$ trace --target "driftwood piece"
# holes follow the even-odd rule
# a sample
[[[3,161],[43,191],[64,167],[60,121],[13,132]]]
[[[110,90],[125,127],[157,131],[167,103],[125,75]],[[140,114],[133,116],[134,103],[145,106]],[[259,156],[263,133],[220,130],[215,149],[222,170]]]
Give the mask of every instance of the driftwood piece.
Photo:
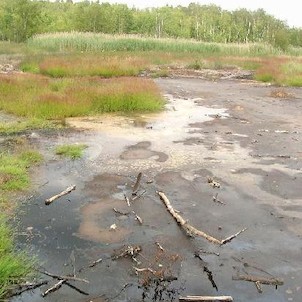
[[[136,195],[137,192],[139,187],[142,176],[142,173],[140,172],[137,177],[136,182],[133,187],[132,195]]]
[[[89,265],[90,268],[94,267],[101,262],[102,262],[102,260],[104,259],[100,258],[94,261],[90,264]]]
[[[185,297],[179,297],[179,301],[188,301],[202,302],[207,301],[218,302],[222,301],[227,302],[232,302],[233,300],[234,299],[230,296],[187,296]]]
[[[55,285],[48,289],[43,293],[42,292],[42,297],[44,297],[48,295],[48,294],[53,292],[56,291],[62,287],[63,283],[67,282],[66,281],[64,278],[63,280],[61,280],[55,284]]]
[[[140,268],[134,267],[134,268],[137,273],[142,272],[149,272],[153,274],[154,275],[156,275],[156,271],[148,267],[149,268]]]
[[[161,199],[164,203],[167,209],[180,226],[185,230],[188,235],[193,236],[197,236],[202,237],[211,242],[216,244],[223,245],[229,242],[235,238],[240,234],[246,230],[246,228],[240,231],[235,234],[230,236],[223,240],[220,240],[216,238],[209,235],[202,231],[197,229],[189,224],[182,217],[182,216],[177,213],[172,206],[169,200],[163,192],[157,192]]]
[[[137,215],[135,211],[132,211],[132,212],[135,216],[136,220],[140,223],[138,224],[141,224],[142,226],[143,222],[142,218],[138,215]]]
[[[233,275],[232,280],[241,281],[245,281],[257,283],[259,284],[270,285],[280,286],[284,284],[283,280],[282,280],[275,278],[265,278],[256,276],[248,275],[237,275],[239,276],[234,276]]]
[[[223,205],[225,205],[225,203],[219,199],[218,198],[218,193],[216,193],[214,197],[213,195],[213,202],[219,203]]]
[[[159,242],[155,242],[155,243],[162,252],[164,252],[164,249]]]
[[[130,206],[130,201],[127,195],[124,193],[124,197],[126,202],[128,206],[129,208]]]
[[[73,185],[69,187],[60,193],[56,195],[52,196],[52,197],[45,200],[45,205],[49,205],[57,199],[72,192],[72,191],[76,189],[76,187],[77,186]]]

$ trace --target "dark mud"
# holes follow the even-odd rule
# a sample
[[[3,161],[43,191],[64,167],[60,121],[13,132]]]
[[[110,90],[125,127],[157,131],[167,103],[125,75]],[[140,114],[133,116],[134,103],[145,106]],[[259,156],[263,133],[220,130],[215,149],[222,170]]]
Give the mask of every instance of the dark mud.
[[[251,82],[229,81],[210,82],[198,79],[158,79],[158,84],[169,101],[165,112],[148,116],[126,117],[113,116],[68,120],[78,131],[55,134],[50,133],[29,139],[45,153],[48,162],[37,170],[34,176],[35,186],[32,199],[25,201],[18,216],[22,233],[19,239],[20,246],[28,245],[46,270],[59,274],[73,273],[73,263],[79,277],[88,279],[90,284],[76,284],[90,295],[86,297],[65,286],[43,300],[40,289],[11,301],[113,301],[178,301],[178,295],[232,295],[235,301],[301,301],[302,283],[301,251],[302,219],[301,203],[302,173],[302,149],[301,89],[287,89],[295,98],[284,100],[269,97],[272,87],[259,86]],[[188,238],[175,222],[157,196],[156,190],[164,191],[173,205],[189,223],[218,239],[223,239],[247,226],[246,231],[225,246],[216,246],[202,238]],[[142,263],[139,267],[159,268],[178,279],[168,283],[165,289],[155,282],[146,286],[146,275],[136,275],[133,267],[139,265],[130,259],[112,259],[111,255],[128,245],[141,245],[142,253],[136,259]],[[88,144],[83,160],[75,161],[63,160],[52,154],[56,144],[77,142]],[[276,289],[272,286],[263,286],[263,293],[259,294],[253,283],[232,280],[233,275],[246,273],[264,277],[276,277],[284,280],[284,285]],[[131,197],[132,189],[139,171],[143,173],[139,191],[146,191],[143,196],[127,206],[124,195]],[[71,184],[77,185],[77,190],[46,207],[44,199],[61,191]],[[193,255],[198,250],[219,253],[219,256],[200,252],[201,261]],[[208,182],[208,176],[220,183],[220,188],[213,188]],[[93,267],[88,266],[100,257],[104,260]],[[213,196],[217,196],[225,205],[213,202]],[[139,224],[132,211],[142,218],[143,224]],[[162,253],[154,242],[158,242],[166,250]],[[118,209],[121,214],[113,212],[113,208]]]

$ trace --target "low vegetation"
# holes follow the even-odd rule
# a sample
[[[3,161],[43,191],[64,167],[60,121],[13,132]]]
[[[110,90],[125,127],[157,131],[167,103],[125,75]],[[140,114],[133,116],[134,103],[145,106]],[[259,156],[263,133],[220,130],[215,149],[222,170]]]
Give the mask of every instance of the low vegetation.
[[[19,74],[21,75],[0,76],[0,109],[13,114],[24,117],[43,120],[60,119],[67,117],[81,116],[109,112],[153,111],[160,110],[163,106],[163,101],[158,88],[151,80],[138,78],[119,78],[107,80],[103,80],[99,78],[84,78],[52,79],[39,75]]]
[[[13,244],[14,240],[14,231],[10,228],[6,219],[3,215],[0,215],[0,274],[0,300],[6,297],[7,294],[14,284],[20,283],[20,281],[32,274],[33,270],[33,261],[29,259],[27,255],[24,253],[16,251]]]
[[[76,144],[74,145],[65,145],[57,146],[55,151],[57,155],[61,155],[69,158],[74,160],[82,157],[84,149],[88,147],[87,146],[83,144]]]
[[[37,151],[30,150],[20,152],[12,153],[13,152],[0,154],[0,195],[1,193],[0,208],[1,211],[0,220],[0,299],[4,298],[13,285],[18,283],[33,272],[33,260],[29,258],[26,253],[15,250],[14,245],[14,230],[10,227],[4,214],[5,210],[13,207],[15,203],[10,201],[9,193],[11,193],[25,189],[29,186],[30,180],[28,171],[31,166],[42,161],[42,157]],[[13,144],[18,145],[23,143],[19,140]],[[18,148],[17,146],[15,152]]]

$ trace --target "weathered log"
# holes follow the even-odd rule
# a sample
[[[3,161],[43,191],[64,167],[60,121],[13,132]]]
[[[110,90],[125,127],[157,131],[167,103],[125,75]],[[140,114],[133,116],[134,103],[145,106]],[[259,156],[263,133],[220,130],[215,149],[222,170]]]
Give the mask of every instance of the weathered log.
[[[233,301],[233,298],[230,296],[188,296],[184,297],[179,297],[179,301],[191,301],[200,302],[209,301],[218,302],[222,301],[231,302]]]
[[[69,187],[60,193],[56,195],[52,196],[52,197],[45,200],[45,205],[49,205],[57,199],[72,192],[72,191],[76,189],[76,187],[77,186],[73,185]]]
[[[185,230],[188,235],[193,236],[197,236],[202,237],[211,242],[216,244],[223,245],[229,242],[235,238],[240,234],[246,230],[246,228],[242,230],[231,236],[230,236],[223,240],[220,240],[216,238],[209,235],[202,231],[197,229],[189,224],[182,217],[182,216],[177,213],[172,206],[169,200],[163,192],[157,192],[161,199],[164,203],[167,209],[180,226]]]

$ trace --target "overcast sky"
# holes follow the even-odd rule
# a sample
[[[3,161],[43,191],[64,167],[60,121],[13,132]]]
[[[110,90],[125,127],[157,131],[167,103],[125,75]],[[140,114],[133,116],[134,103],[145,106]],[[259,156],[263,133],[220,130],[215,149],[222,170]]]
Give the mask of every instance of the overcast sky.
[[[203,4],[208,4],[212,3],[217,5],[223,8],[223,9],[232,10],[239,8],[246,8],[250,10],[255,10],[259,8],[263,8],[269,14],[273,15],[279,19],[286,21],[288,25],[298,27],[302,27],[302,2],[299,0],[202,0],[198,1],[190,0],[152,0],[107,0],[99,2],[122,3],[126,4],[130,7],[134,6],[138,8],[153,7],[163,6],[167,4],[175,6],[179,5],[186,6],[192,2]]]

